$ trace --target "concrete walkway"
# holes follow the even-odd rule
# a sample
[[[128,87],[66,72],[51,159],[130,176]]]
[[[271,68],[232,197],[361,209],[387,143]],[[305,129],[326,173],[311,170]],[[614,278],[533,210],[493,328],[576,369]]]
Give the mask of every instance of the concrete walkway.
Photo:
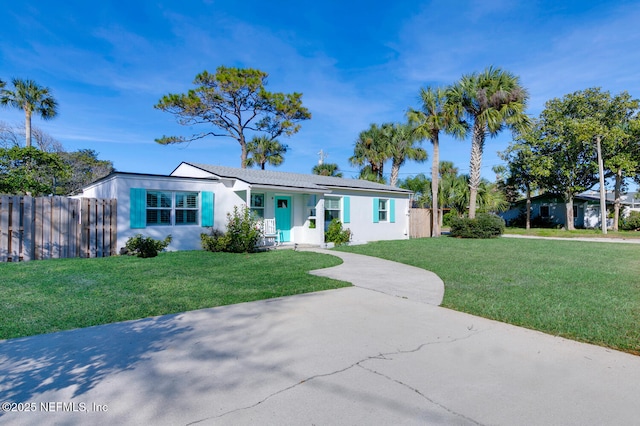
[[[0,415],[1,425],[86,424],[167,425],[384,425],[395,424],[578,425],[637,424],[640,414],[638,388],[640,381],[640,357],[563,339],[437,307],[439,289],[422,290],[419,284],[441,286],[439,281],[423,271],[373,258],[330,252],[343,258],[345,265],[317,273],[353,279],[358,286],[277,299],[254,302],[0,342],[0,400],[17,404],[2,407],[16,410]]]

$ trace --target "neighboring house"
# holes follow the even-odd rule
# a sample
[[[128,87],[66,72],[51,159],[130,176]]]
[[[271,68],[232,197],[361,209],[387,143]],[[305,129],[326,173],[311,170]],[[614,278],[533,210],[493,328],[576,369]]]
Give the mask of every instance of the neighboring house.
[[[411,191],[363,180],[252,169],[244,169],[182,162],[170,175],[157,175],[115,172],[85,187],[79,197],[116,198],[118,203],[118,247],[122,247],[130,236],[140,233],[160,240],[170,234],[174,237],[169,249],[176,250],[200,249],[200,234],[213,228],[225,230],[228,214],[236,206],[248,206],[259,218],[274,219],[280,242],[319,245],[324,242],[324,233],[331,219],[338,218],[352,233],[352,242],[362,242],[380,240],[407,239],[409,234],[409,212]]]
[[[564,225],[566,221],[566,206],[562,195],[551,193],[546,193],[531,198],[531,221],[540,220],[559,225]],[[575,195],[573,203],[574,227],[579,228],[600,228],[600,200],[599,193],[591,191]],[[525,216],[526,200],[522,199],[513,204],[510,210],[499,214],[509,226],[520,216]],[[621,196],[621,202],[623,209],[623,216],[632,207],[640,207],[640,200],[636,199],[636,193],[630,193]],[[607,211],[612,211],[614,202],[612,193],[606,193],[606,199]],[[608,219],[607,226],[612,227],[612,219]]]

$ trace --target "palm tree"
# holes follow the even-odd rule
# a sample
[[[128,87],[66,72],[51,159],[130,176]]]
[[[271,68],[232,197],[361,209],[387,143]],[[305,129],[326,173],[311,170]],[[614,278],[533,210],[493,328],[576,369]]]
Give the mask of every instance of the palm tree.
[[[26,144],[27,148],[31,146],[31,118],[34,111],[43,119],[46,120],[54,118],[57,114],[57,102],[51,95],[50,89],[38,85],[32,80],[12,79],[14,90],[2,89],[0,92],[0,104],[24,110],[25,114],[25,124]]]
[[[384,162],[390,158],[387,130],[392,124],[384,124],[380,127],[375,124],[371,124],[370,128],[360,133],[354,147],[354,155],[348,159],[351,165],[358,166],[364,166],[361,170],[360,179],[372,180],[374,181],[383,182],[384,178],[383,174]]]
[[[413,205],[416,205],[421,208],[425,208],[432,205],[431,194],[431,181],[422,173],[412,176],[410,176],[400,181],[399,187],[412,191],[414,195]]]
[[[316,175],[336,177],[343,177],[342,171],[341,173],[337,164],[333,163],[324,163],[313,166],[312,173]]]
[[[410,124],[394,124],[386,129],[389,146],[389,151],[392,161],[392,166],[390,182],[390,186],[397,186],[398,178],[400,167],[408,160],[412,160],[418,162],[424,162],[427,158],[427,152],[421,147],[415,146],[416,142],[420,142],[418,135]]]
[[[520,85],[519,78],[512,74],[499,68],[489,67],[480,74],[474,73],[469,75],[465,75],[447,91],[447,100],[458,114],[463,114],[472,124],[472,139],[469,187],[470,191],[469,204],[469,218],[475,218],[477,196],[481,178],[480,173],[482,158],[486,136],[495,136],[506,127],[516,130],[524,130],[530,126],[530,119],[525,113],[528,92]]]
[[[284,155],[287,151],[288,147],[279,143],[277,140],[269,138],[265,136],[254,136],[252,140],[247,143],[247,151],[248,157],[245,163],[247,167],[252,167],[255,165],[260,165],[261,169],[264,170],[266,162],[274,166],[279,166],[284,160]]]
[[[458,137],[462,138],[466,132],[466,128],[460,117],[456,114],[457,110],[453,108],[448,108],[446,101],[446,90],[442,88],[436,88],[429,87],[421,89],[420,98],[422,102],[421,110],[409,109],[408,116],[410,122],[416,125],[415,132],[422,137],[430,140],[433,146],[433,151],[431,175],[431,187],[433,203],[432,205],[433,215],[432,237],[440,237],[439,202],[438,190],[439,186],[439,169],[440,165],[439,154],[439,137],[440,131],[444,131]]]

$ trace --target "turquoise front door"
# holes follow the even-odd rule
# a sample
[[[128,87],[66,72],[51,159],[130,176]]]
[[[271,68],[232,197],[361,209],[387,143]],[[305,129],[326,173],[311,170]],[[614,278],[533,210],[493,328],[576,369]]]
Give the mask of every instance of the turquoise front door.
[[[280,242],[289,242],[291,239],[291,197],[281,196],[275,196],[275,214],[276,228],[280,233]]]

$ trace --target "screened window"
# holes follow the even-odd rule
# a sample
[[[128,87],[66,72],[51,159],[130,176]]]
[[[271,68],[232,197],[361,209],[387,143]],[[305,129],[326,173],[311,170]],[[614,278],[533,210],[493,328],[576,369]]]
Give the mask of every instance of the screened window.
[[[324,206],[325,218],[325,222],[329,222],[334,219],[340,219],[340,198],[331,198],[327,197],[325,200]]]
[[[379,201],[378,208],[378,217],[380,222],[387,221],[388,219],[388,200],[384,199],[380,199]]]
[[[175,225],[186,224],[198,224],[198,193],[194,192],[192,193],[175,193]]]
[[[264,218],[265,198],[264,194],[252,194],[251,197],[250,207],[250,211],[256,216],[260,218]]]
[[[156,192],[148,191],[146,195],[146,219],[147,225],[171,225],[172,200],[172,194],[164,192]]]

